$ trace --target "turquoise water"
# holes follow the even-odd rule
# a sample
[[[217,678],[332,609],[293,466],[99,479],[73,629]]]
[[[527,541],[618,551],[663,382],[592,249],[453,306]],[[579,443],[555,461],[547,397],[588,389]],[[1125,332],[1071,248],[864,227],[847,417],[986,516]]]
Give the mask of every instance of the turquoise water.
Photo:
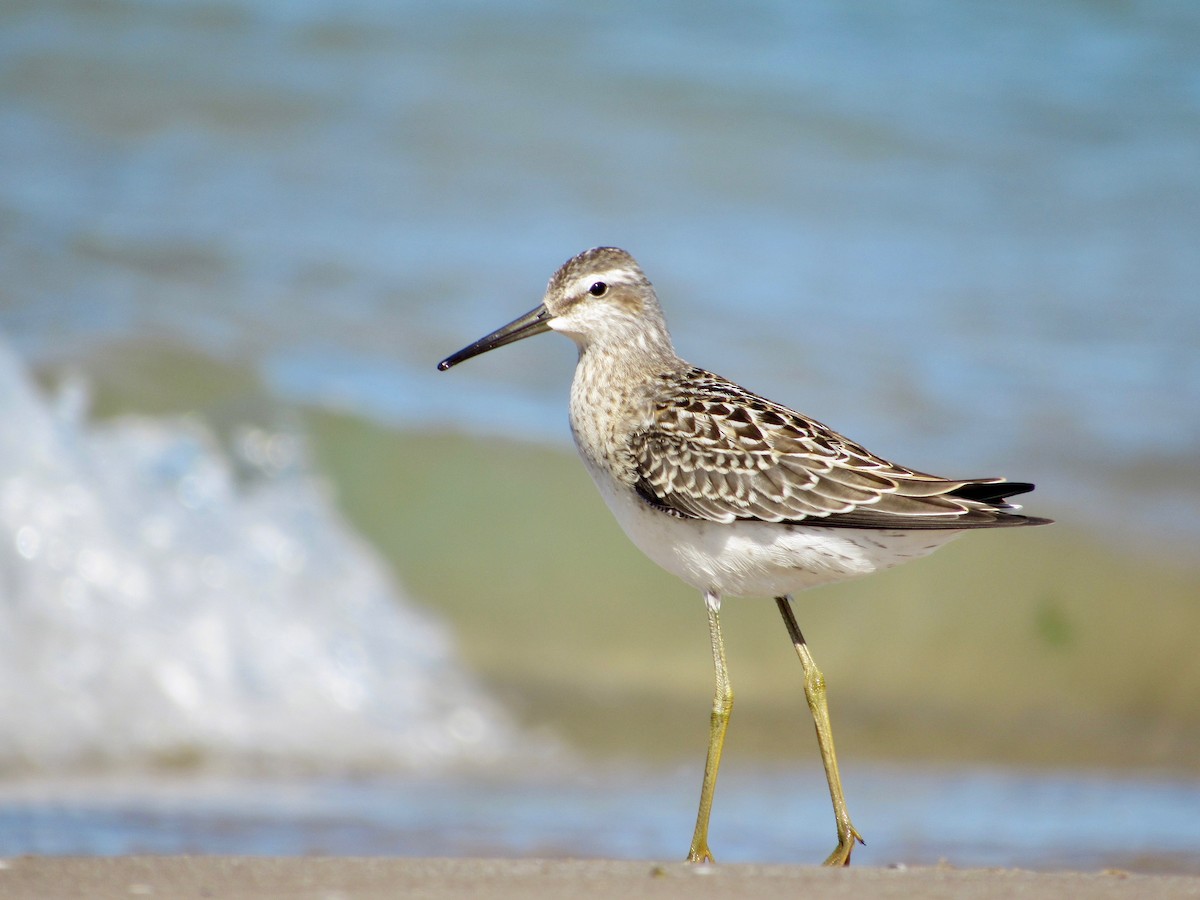
[[[29,387],[28,363],[60,371],[113,341],[173,340],[256,370],[282,399],[350,408],[387,423],[501,432],[566,442],[564,400],[573,351],[549,337],[439,376],[435,361],[535,304],[552,269],[581,248],[607,242],[628,247],[658,285],[680,349],[689,358],[814,415],[904,463],[966,476],[1000,473],[1040,483],[1032,512],[1088,522],[1153,545],[1192,545],[1200,531],[1200,53],[1200,7],[1184,2],[875,5],[759,0],[726,10],[685,4],[405,3],[238,0],[64,4],[11,0],[0,7],[0,410],[0,777],[0,852],[480,853],[680,857],[690,830],[697,773],[533,777],[513,761],[558,759],[555,741],[524,735],[460,662],[448,630],[381,574],[381,561],[343,521],[293,435],[240,431],[231,460],[202,421],[146,417],[90,426],[81,382],[48,399]],[[1098,775],[883,768],[846,776],[868,863],[949,861],[962,865],[1187,867],[1200,840],[1195,783]],[[713,844],[726,860],[817,860],[832,831],[819,776],[735,771],[721,782]],[[233,773],[234,780],[157,780],[163,765]],[[264,769],[301,778],[235,780]]]

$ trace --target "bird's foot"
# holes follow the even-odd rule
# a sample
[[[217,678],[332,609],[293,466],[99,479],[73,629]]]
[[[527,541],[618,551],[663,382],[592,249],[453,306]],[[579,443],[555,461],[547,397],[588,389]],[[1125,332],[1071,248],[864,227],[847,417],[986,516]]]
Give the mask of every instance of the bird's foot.
[[[824,862],[823,866],[849,866],[852,851],[857,843],[865,845],[865,841],[848,821],[844,828],[839,827],[839,838],[837,846]]]
[[[706,843],[698,847],[694,844],[690,847],[686,862],[692,863],[714,863],[715,861],[711,852]]]

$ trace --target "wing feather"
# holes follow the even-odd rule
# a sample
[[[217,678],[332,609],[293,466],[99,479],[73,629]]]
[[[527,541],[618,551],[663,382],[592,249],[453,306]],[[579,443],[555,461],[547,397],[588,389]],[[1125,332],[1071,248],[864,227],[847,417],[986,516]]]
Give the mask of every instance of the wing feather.
[[[846,527],[896,529],[931,528],[965,528],[1039,523],[1043,520],[1013,514],[1005,498],[1031,488],[1023,483],[1006,484],[1003,478],[945,479],[891,463],[814,420],[758,396],[716,375],[694,368],[660,380],[660,394],[653,399],[652,422],[627,436],[635,488],[647,501],[675,515],[725,523],[740,519]]]

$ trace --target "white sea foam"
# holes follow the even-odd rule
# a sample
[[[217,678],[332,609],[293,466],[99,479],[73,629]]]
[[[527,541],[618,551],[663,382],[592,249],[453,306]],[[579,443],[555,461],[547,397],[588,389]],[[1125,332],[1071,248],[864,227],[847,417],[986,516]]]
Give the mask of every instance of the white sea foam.
[[[41,397],[8,346],[0,341],[0,766],[0,772],[190,764],[220,767],[333,771],[435,766],[505,757],[521,739],[516,730],[464,671],[445,627],[409,602],[390,580],[372,550],[342,520],[295,437],[247,429],[238,441],[245,466],[236,467],[203,424],[192,418],[125,417],[103,424],[87,424],[79,390],[66,390],[54,404]]]

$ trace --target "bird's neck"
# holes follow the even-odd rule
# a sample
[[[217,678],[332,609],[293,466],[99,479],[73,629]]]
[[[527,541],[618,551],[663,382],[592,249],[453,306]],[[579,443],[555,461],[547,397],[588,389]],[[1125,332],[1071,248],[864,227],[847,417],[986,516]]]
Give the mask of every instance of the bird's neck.
[[[633,334],[625,342],[618,344],[598,342],[580,343],[578,361],[571,387],[570,414],[572,429],[578,449],[590,466],[602,459],[619,456],[631,430],[636,430],[651,419],[655,388],[662,376],[687,366],[675,355],[668,336],[664,341],[640,340]]]
[[[658,371],[671,367],[678,360],[668,331],[663,327],[617,327],[606,328],[602,333],[575,338],[579,353],[579,365],[602,369],[611,374],[629,374]]]

